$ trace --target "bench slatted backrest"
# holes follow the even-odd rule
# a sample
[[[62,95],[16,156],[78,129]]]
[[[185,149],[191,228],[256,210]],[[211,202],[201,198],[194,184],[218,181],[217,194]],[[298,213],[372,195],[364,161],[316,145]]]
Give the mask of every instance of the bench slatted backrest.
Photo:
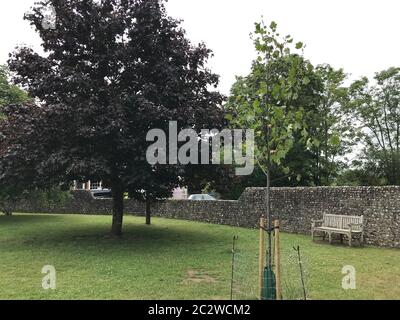
[[[344,216],[343,219],[343,229],[349,229],[349,224],[358,224],[356,225],[352,226],[352,230],[355,231],[360,231],[362,230],[362,226],[358,225],[361,224],[363,224],[363,216]]]
[[[363,222],[363,216],[350,216],[342,215],[324,214],[323,219],[323,226],[326,227],[340,229],[345,230],[349,229],[349,224],[362,224]],[[352,230],[357,231],[361,231],[362,227],[360,226],[352,226]]]

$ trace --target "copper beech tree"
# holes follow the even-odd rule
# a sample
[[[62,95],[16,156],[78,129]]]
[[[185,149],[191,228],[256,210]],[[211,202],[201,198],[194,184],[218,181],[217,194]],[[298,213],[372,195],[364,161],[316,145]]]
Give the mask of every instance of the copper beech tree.
[[[10,55],[9,66],[15,75],[14,82],[26,88],[35,103],[6,106],[3,111],[7,116],[1,123],[0,148],[0,182],[33,187],[44,187],[62,182],[67,183],[73,180],[99,179],[112,188],[113,198],[112,234],[120,235],[122,230],[124,194],[128,193],[133,197],[148,200],[169,195],[174,187],[178,186],[184,173],[182,166],[152,166],[146,162],[146,133],[153,128],[168,130],[168,121],[178,121],[178,130],[189,127],[197,130],[218,127],[223,118],[220,106],[224,98],[215,90],[219,78],[206,67],[206,63],[212,52],[203,44],[193,45],[187,39],[179,21],[168,17],[162,0],[52,0],[37,3],[25,17],[37,31],[42,40],[45,54],[41,55],[26,47],[18,48]],[[51,5],[54,15],[54,25],[44,23],[46,8]]]

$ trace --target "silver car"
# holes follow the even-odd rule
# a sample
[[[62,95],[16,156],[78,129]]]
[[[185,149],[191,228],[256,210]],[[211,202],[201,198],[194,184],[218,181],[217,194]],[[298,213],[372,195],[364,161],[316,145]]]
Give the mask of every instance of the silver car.
[[[217,199],[207,194],[194,194],[189,196],[188,200],[195,200],[200,201],[202,200],[213,201]]]

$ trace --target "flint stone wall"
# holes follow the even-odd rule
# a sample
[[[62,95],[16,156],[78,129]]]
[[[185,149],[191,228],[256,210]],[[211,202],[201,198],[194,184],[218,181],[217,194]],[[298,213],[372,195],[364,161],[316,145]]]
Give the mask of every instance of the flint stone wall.
[[[400,187],[322,187],[308,188],[271,188],[271,202],[273,217],[281,220],[282,230],[291,233],[310,234],[311,219],[321,219],[324,213],[351,215],[364,215],[366,223],[365,228],[365,235],[366,243],[371,245],[400,248]],[[198,221],[216,224],[229,225],[250,228],[257,228],[259,217],[265,212],[266,198],[265,188],[248,188],[237,201],[205,201],[171,200],[154,203],[152,207],[152,216]],[[17,212],[63,213],[78,214],[111,214],[112,203],[110,199],[94,199],[91,194],[85,191],[72,192],[71,198],[62,204],[44,206],[30,202],[19,203]],[[144,215],[145,205],[134,200],[125,200],[125,214]]]

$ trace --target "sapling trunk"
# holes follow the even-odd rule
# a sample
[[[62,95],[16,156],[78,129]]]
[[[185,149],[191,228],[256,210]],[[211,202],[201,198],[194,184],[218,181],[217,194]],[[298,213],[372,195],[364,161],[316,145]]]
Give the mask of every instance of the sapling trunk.
[[[272,228],[271,214],[270,195],[270,168],[268,168],[267,173],[267,190],[266,203],[267,201],[266,213],[268,224],[268,251],[268,267],[272,268],[272,236],[271,232]]]

